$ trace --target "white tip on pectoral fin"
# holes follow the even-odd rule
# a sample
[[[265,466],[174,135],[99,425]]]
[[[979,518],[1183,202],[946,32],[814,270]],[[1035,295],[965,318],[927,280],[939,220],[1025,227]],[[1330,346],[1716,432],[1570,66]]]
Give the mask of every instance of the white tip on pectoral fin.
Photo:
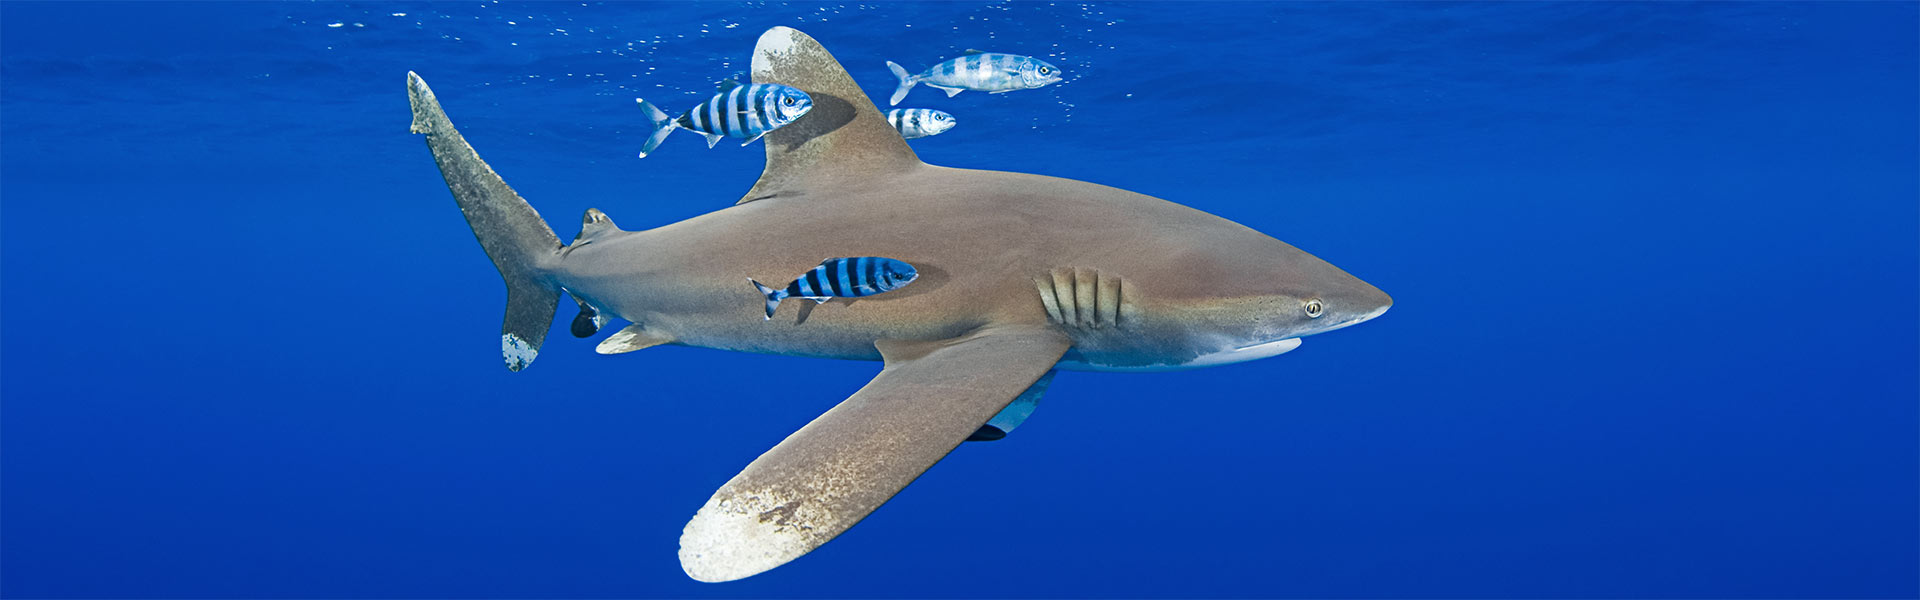
[[[876,345],[887,362],[880,374],[863,388],[762,455],[715,493],[687,524],[680,539],[679,561],[689,577],[705,582],[729,581],[755,575],[804,555],[852,527],[947,454],[1047,372],[1071,344],[1071,339],[1053,328],[991,327],[965,337],[931,342],[883,342]]]

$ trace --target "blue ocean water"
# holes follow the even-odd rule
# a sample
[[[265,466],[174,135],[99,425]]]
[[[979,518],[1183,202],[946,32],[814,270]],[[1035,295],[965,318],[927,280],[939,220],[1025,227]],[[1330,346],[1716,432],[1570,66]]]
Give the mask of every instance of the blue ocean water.
[[[1920,594],[1920,234],[1920,66],[1916,3],[877,3],[3,3],[0,21],[0,596],[50,597],[1913,597]],[[699,584],[674,559],[679,529],[708,496],[750,460],[864,384],[878,365],[666,347],[607,357],[565,334],[567,311],[533,367],[509,374],[498,353],[502,284],[460,217],[420,136],[409,135],[404,73],[419,71],[479,152],[568,239],[582,210],[598,206],[630,230],[670,223],[730,205],[759,175],[762,151],[677,135],[644,162],[633,157],[647,131],[633,97],[689,106],[746,63],[758,33],[778,24],[803,29],[830,49],[872,97],[895,87],[884,60],[918,69],[971,48],[1040,56],[1068,71],[1065,84],[1001,95],[916,89],[905,104],[954,112],[960,126],[912,145],[930,163],[1071,177],[1159,196],[1241,222],[1318,255],[1394,295],[1391,313],[1269,360],[1166,374],[1061,373],[1036,415],[1007,440],[963,446],[845,536],[786,566],[734,584]]]

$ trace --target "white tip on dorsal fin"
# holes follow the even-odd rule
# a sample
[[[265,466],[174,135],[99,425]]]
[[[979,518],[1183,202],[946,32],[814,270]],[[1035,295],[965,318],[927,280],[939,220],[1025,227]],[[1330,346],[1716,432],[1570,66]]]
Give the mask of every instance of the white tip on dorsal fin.
[[[916,155],[833,56],[809,35],[787,27],[772,27],[759,38],[752,59],[752,78],[755,83],[776,83],[798,88],[812,96],[813,107],[805,116],[765,135],[767,165],[761,177],[739,203],[769,198],[805,195],[806,190],[840,181],[850,182],[890,176],[922,165]]]

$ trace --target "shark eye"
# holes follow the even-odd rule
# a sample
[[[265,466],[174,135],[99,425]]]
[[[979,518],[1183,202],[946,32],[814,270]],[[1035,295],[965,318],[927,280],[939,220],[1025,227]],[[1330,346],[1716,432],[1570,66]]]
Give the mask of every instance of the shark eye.
[[[795,99],[791,97],[785,97],[783,100],[784,105],[791,106],[795,105]]]
[[[1306,302],[1305,307],[1305,313],[1310,318],[1318,318],[1324,315],[1324,304],[1318,299],[1311,299]]]

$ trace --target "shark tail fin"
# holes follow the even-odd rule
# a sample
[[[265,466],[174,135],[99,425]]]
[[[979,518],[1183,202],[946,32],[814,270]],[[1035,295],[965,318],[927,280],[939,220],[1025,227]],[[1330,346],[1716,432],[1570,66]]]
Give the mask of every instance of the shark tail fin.
[[[759,283],[749,277],[749,282],[756,287],[759,292],[765,296],[765,320],[770,320],[776,311],[777,307],[785,296],[784,291],[771,288]]]
[[[561,249],[563,244],[537,212],[485,163],[452,125],[434,96],[422,79],[410,71],[408,85],[413,115],[412,132],[423,134],[458,205],[482,247],[505,280],[509,297],[502,329],[502,349],[508,370],[519,371],[531,363],[539,351],[557,311],[561,291],[541,266]]]
[[[653,152],[675,128],[672,118],[653,104],[643,99],[636,99],[639,106],[645,113],[653,130],[638,156],[644,158]]]
[[[900,81],[899,85],[890,98],[890,106],[897,105],[901,102],[918,81],[900,65],[891,61],[886,61],[887,66],[890,70]]]

